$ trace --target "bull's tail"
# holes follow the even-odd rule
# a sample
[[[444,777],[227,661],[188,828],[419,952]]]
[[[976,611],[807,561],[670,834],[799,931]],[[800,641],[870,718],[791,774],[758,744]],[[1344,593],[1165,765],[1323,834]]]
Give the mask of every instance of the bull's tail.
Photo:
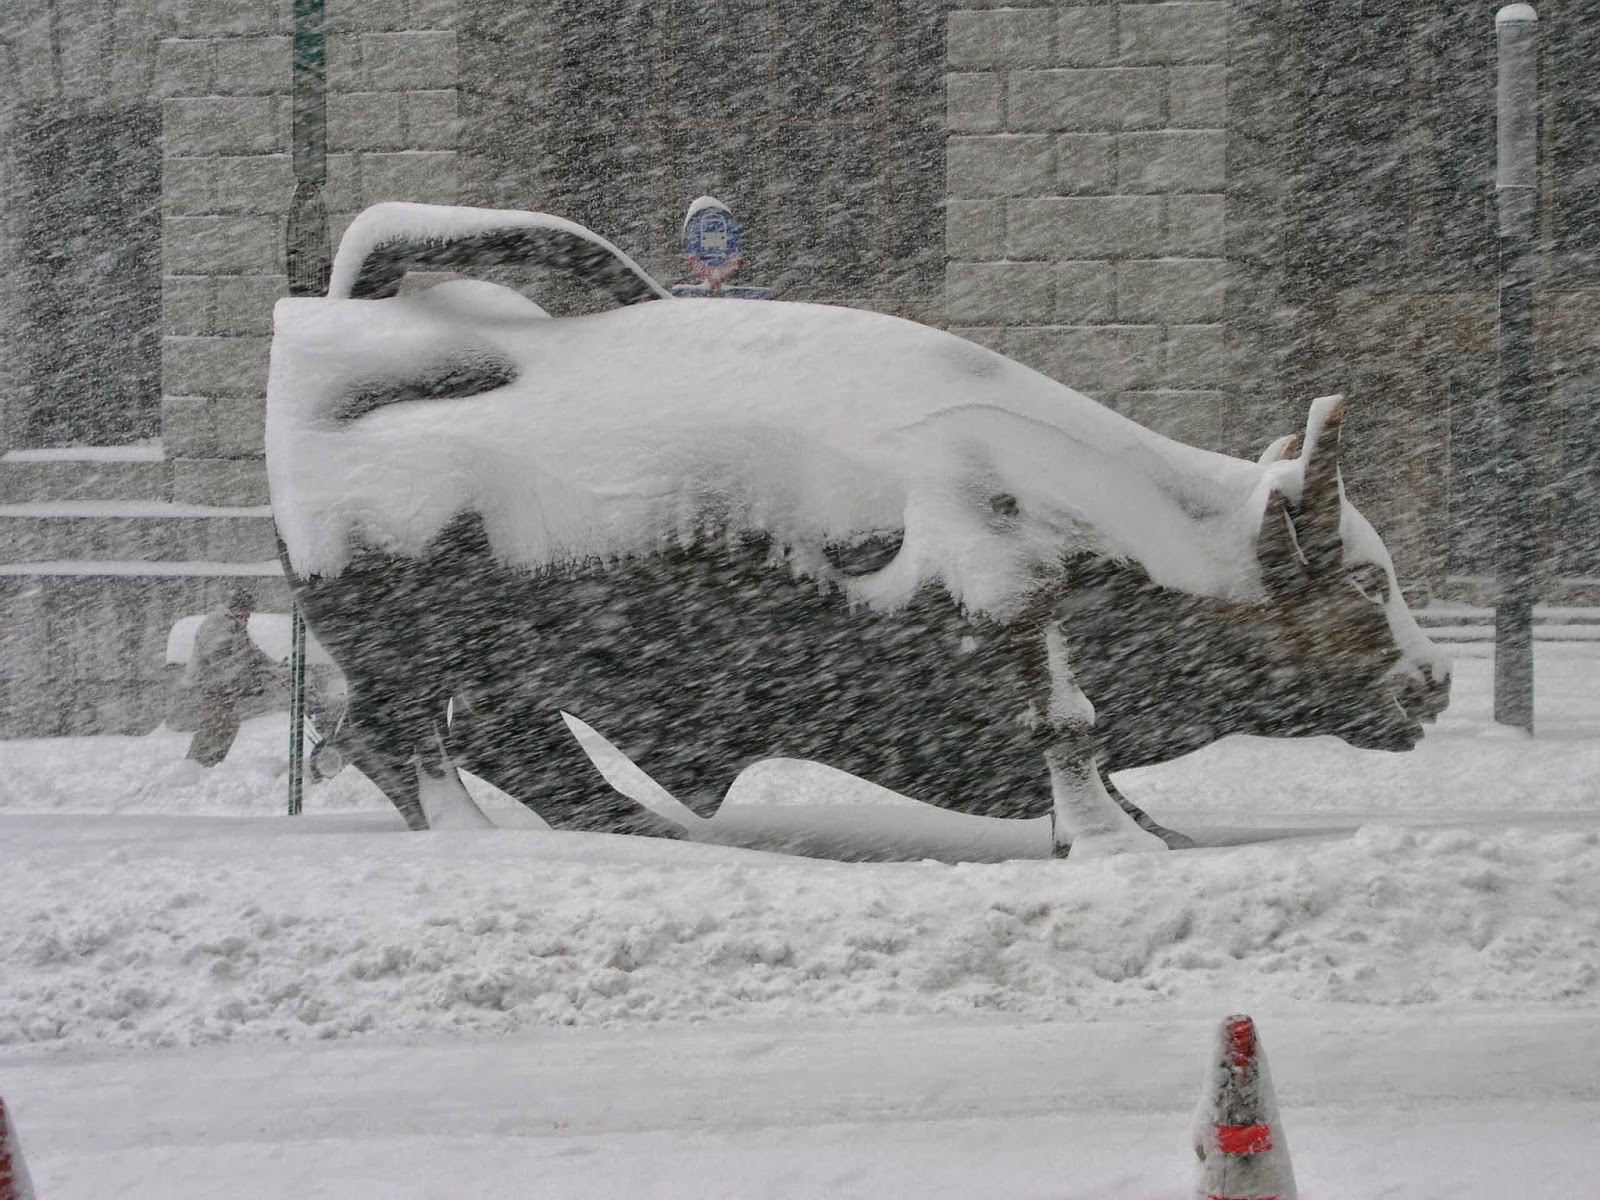
[[[671,297],[669,292],[615,245],[579,224],[542,213],[391,202],[371,206],[354,219],[342,238],[332,269],[329,298],[381,299],[395,295],[407,270],[440,270],[509,265],[540,266],[605,291],[620,305]]]

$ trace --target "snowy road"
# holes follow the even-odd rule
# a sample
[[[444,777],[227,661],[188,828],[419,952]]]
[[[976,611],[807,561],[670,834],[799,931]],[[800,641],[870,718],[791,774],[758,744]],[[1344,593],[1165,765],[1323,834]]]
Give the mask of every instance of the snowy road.
[[[37,1180],[51,1200],[121,1197],[206,1198],[643,1197],[1177,1197],[1191,1170],[1186,1130],[1212,1029],[1207,1019],[1166,1016],[1039,1024],[989,1020],[909,1020],[666,1029],[553,1031],[494,1042],[437,1041],[209,1049],[78,1060],[21,1058],[5,1066],[7,1096],[27,1122],[27,1151]],[[1591,1010],[1389,1011],[1338,1007],[1257,1014],[1276,1076],[1303,1197],[1457,1199],[1465,1197],[1593,1195],[1600,1155],[1600,1019]]]
[[[1600,1196],[1600,664],[1591,648],[1540,647],[1541,737],[1533,742],[1487,723],[1487,661],[1461,663],[1457,705],[1412,755],[1365,754],[1331,742],[1232,741],[1124,780],[1128,789],[1212,849],[1092,862],[836,864],[713,847],[515,829],[409,836],[353,772],[310,794],[306,818],[281,818],[281,717],[256,721],[227,765],[199,778],[173,766],[182,736],[0,744],[0,1080],[42,1197],[838,1197],[1174,1197],[1190,1172],[1187,1125],[1214,1023],[1231,1010],[1255,1014],[1274,1068],[1304,1198]]]

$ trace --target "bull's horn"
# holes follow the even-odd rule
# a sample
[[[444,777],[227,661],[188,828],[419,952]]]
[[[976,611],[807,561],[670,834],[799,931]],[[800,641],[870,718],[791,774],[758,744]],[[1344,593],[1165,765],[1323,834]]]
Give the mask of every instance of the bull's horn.
[[[1276,439],[1266,447],[1258,460],[1258,465],[1264,466],[1293,457],[1298,447],[1299,441],[1298,434],[1289,434]]]
[[[1304,483],[1300,500],[1295,512],[1295,525],[1301,548],[1313,567],[1337,566],[1342,552],[1339,528],[1342,507],[1340,492],[1339,441],[1345,403],[1342,394],[1317,398],[1311,405],[1304,440]]]

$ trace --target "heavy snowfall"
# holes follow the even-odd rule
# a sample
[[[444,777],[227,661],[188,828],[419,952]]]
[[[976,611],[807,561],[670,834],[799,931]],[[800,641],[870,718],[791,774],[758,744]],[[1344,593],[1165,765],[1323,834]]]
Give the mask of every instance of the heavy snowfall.
[[[1600,1197],[1600,290],[1600,0],[1525,5],[883,0],[333,0],[27,0],[0,16],[0,1200],[814,1200],[1382,1200]],[[1531,721],[1499,708],[1521,660],[1492,640],[1495,604],[1533,612]],[[311,626],[311,724],[290,730],[291,597]],[[1272,1063],[1263,1107],[1211,1087],[1265,1068],[1233,1057],[1243,1013]],[[1206,1182],[1205,1157],[1283,1172],[1269,1193]],[[253,679],[201,688],[208,637]]]

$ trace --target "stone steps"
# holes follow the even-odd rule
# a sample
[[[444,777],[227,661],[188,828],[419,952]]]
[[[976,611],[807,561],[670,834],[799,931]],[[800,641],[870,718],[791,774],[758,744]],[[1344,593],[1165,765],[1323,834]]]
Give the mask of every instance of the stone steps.
[[[69,563],[80,561],[254,563],[275,558],[278,551],[269,507],[238,508],[175,504],[150,500],[57,500],[0,504],[0,564]]]

